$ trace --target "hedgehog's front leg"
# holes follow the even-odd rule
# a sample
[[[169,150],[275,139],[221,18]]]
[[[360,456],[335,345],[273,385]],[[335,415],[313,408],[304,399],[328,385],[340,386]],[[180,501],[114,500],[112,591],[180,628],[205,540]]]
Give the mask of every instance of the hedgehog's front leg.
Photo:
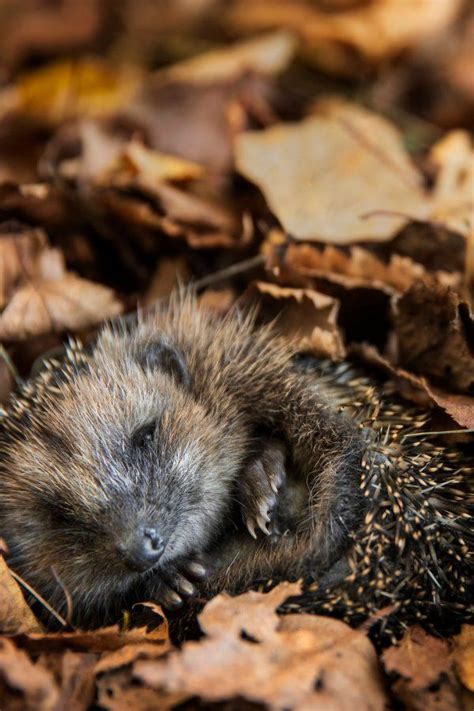
[[[251,461],[242,472],[238,482],[238,494],[242,510],[242,516],[245,524],[251,535],[256,538],[258,528],[267,535],[275,531],[272,526],[272,519],[276,508],[278,493],[286,478],[285,463],[286,453],[283,444],[275,440],[265,440],[263,450],[259,457]]]

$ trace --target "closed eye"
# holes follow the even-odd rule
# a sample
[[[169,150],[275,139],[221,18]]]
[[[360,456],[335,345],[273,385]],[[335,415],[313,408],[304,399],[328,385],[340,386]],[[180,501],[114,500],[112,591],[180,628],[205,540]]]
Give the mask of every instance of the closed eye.
[[[154,421],[136,430],[132,437],[132,443],[135,448],[142,450],[149,448],[153,442],[155,434],[156,428],[156,422]]]

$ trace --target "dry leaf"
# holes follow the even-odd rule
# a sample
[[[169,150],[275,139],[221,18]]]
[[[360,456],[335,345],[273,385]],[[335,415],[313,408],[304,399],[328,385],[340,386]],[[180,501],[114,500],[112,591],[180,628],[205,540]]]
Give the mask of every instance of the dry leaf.
[[[400,702],[414,711],[459,711],[459,685],[452,671],[450,657],[450,646],[447,641],[429,635],[420,627],[416,626],[408,629],[400,643],[385,650],[381,656],[387,673],[400,677],[392,684],[392,691]]]
[[[25,711],[55,711],[59,695],[57,685],[51,672],[32,662],[24,651],[17,649],[11,640],[4,638],[0,638],[0,679],[4,681],[8,689],[15,693],[18,701],[18,694],[21,694],[22,704],[21,708]],[[6,697],[2,699],[2,706],[8,702],[8,696],[6,691]]]
[[[438,220],[454,230],[472,239],[474,235],[474,150],[470,136],[466,131],[454,131],[449,133],[433,147],[430,153],[430,159],[438,170],[437,176],[433,192],[433,200],[434,204],[432,218]]]
[[[351,73],[360,65],[354,61],[354,51],[372,62],[377,62],[417,43],[423,38],[444,28],[454,19],[461,5],[461,0],[419,0],[401,3],[397,0],[380,0],[368,3],[348,2],[339,7],[329,6],[328,13],[316,3],[290,0],[254,0],[250,3],[240,0],[231,5],[226,17],[233,28],[255,31],[278,27],[288,28],[300,36],[309,50],[314,49],[313,60],[329,70]]]
[[[149,686],[170,694],[172,699],[198,697],[207,701],[223,701],[237,698],[264,704],[271,709],[291,708],[295,711],[312,710],[337,711],[385,709],[386,700],[378,670],[376,654],[368,638],[339,621],[307,615],[284,616],[280,621],[274,610],[288,594],[296,594],[298,587],[284,584],[268,594],[250,593],[234,598],[222,595],[209,602],[200,617],[201,626],[212,636],[198,642],[188,642],[178,651],[172,653],[164,660],[141,661],[134,664],[134,676]]]
[[[435,386],[425,378],[398,367],[391,363],[378,352],[376,348],[366,343],[350,347],[352,352],[370,364],[382,369],[386,373],[397,383],[397,388],[402,396],[417,403],[423,407],[438,406],[447,412],[453,420],[463,427],[469,429],[474,428],[474,397],[446,392]]]
[[[457,293],[450,289],[435,285],[415,284],[402,296],[396,302],[394,308],[394,320],[399,362],[403,367],[436,379],[459,392],[472,393],[474,388],[474,321],[468,306]]]
[[[400,133],[389,121],[356,105],[340,100],[329,100],[320,103],[318,114],[295,124],[283,124],[258,132],[245,132],[236,137],[235,156],[237,168],[244,176],[258,185],[263,192],[270,208],[278,218],[286,232],[298,239],[313,240],[345,245],[357,241],[385,241],[393,237],[408,221],[405,215],[422,220],[428,213],[429,203],[421,187],[421,177],[411,163],[403,146]]]
[[[139,73],[132,68],[113,69],[97,58],[83,58],[75,61],[62,60],[50,65],[34,70],[30,73],[22,75],[15,86],[5,89],[0,94],[0,115],[11,113],[47,124],[58,124],[68,119],[79,116],[101,116],[111,114],[127,104],[140,86],[141,81]]]
[[[37,632],[41,632],[41,626],[33,614],[30,608],[27,604],[19,586],[10,573],[7,564],[0,554],[0,633],[7,634],[15,634]]]
[[[453,638],[454,645],[453,658],[459,676],[462,682],[469,690],[474,692],[474,625],[463,625],[461,633]]]
[[[18,289],[0,316],[0,338],[7,341],[23,339],[52,332],[73,331],[97,324],[106,319],[119,315],[122,310],[122,305],[117,299],[113,291],[107,287],[80,278],[71,273],[49,280],[35,280]]]
[[[277,317],[276,326],[279,331],[286,336],[297,340],[299,350],[340,361],[345,355],[345,349],[342,335],[338,327],[337,320],[339,308],[339,303],[336,299],[311,289],[284,288],[270,283],[258,282],[251,286],[250,293],[258,296],[262,304],[263,313],[270,318]]]
[[[213,83],[230,82],[251,71],[260,74],[275,74],[280,72],[288,66],[296,47],[296,40],[289,32],[281,31],[244,41],[231,46],[211,51],[188,60],[176,63],[170,67],[159,71],[155,76],[160,80],[209,84]]]

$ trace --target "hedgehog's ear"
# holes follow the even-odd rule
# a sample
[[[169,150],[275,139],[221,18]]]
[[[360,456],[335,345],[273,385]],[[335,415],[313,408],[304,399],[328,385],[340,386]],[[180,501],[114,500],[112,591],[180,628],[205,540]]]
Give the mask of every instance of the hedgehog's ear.
[[[145,346],[144,351],[140,354],[139,361],[141,365],[145,370],[152,371],[158,369],[173,376],[179,382],[186,386],[190,384],[191,379],[184,355],[180,349],[164,338],[160,338],[159,340],[149,343]]]

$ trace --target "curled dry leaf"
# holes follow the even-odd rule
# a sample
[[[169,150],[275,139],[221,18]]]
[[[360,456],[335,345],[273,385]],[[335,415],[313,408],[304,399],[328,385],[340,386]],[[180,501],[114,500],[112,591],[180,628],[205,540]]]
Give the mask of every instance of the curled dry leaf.
[[[19,586],[10,573],[7,564],[0,554],[0,633],[6,634],[35,633],[41,631],[41,626],[28,606]]]
[[[56,125],[68,119],[80,116],[100,116],[112,114],[127,104],[141,85],[141,76],[136,70],[126,67],[113,69],[98,58],[84,58],[77,60],[62,60],[22,75],[14,86],[0,92],[0,115],[12,114],[43,123]]]
[[[474,428],[474,397],[450,393],[436,387],[425,378],[396,366],[380,354],[374,346],[365,343],[350,347],[352,352],[366,362],[379,368],[391,377],[396,384],[400,394],[407,399],[415,402],[424,407],[429,407],[436,405],[443,409],[456,422],[463,427],[469,429]]]
[[[474,692],[474,625],[463,625],[462,629],[460,634],[453,638],[454,648],[452,656],[459,676],[462,682],[470,691]]]
[[[276,323],[277,330],[286,336],[297,340],[300,350],[336,360],[342,359],[345,355],[345,349],[342,334],[338,328],[337,319],[339,308],[339,302],[334,298],[311,289],[284,288],[274,284],[265,282],[257,282],[250,288],[250,294],[257,295],[262,303],[263,313],[270,318],[278,317]]]
[[[12,641],[4,637],[0,639],[0,679],[4,681],[5,685],[2,690],[2,708],[5,703],[5,708],[21,708],[27,711],[54,711],[59,698],[59,691],[52,673],[37,663],[33,663],[25,652],[16,648]],[[19,693],[21,700],[21,707],[18,703]],[[13,705],[15,699],[17,704]],[[9,705],[11,700],[13,706]]]
[[[419,373],[427,375],[459,392],[472,393],[474,388],[474,321],[468,306],[457,293],[450,289],[437,285],[429,286],[421,283],[414,285],[395,302],[394,309],[394,323],[400,365]]]
[[[308,49],[314,49],[313,60],[328,69],[345,73],[353,73],[360,65],[354,61],[354,51],[372,62],[378,62],[418,43],[422,38],[439,31],[452,22],[461,6],[461,0],[422,0],[401,3],[397,0],[379,0],[375,2],[351,2],[342,4],[339,8],[333,2],[326,13],[318,4],[302,0],[253,0],[251,4],[243,0],[238,0],[231,5],[226,18],[230,25],[246,31],[253,31],[278,27],[288,28],[299,35]]]
[[[296,46],[296,38],[286,30],[269,34],[199,55],[191,59],[176,63],[156,73],[155,77],[160,80],[210,84],[214,83],[231,82],[249,72],[254,72],[258,74],[277,74],[287,67],[294,53]]]
[[[111,289],[78,277],[71,273],[66,273],[58,278],[47,280],[34,280],[18,289],[0,316],[0,338],[6,341],[21,340],[29,337],[53,332],[74,331],[99,323],[106,319],[119,315],[123,307]]]
[[[259,132],[245,132],[237,136],[235,143],[235,158],[238,171],[261,188],[270,207],[288,233],[297,239],[314,240],[338,244],[347,244],[357,241],[386,241],[393,237],[408,220],[404,215],[419,219],[426,217],[429,211],[429,202],[422,189],[421,178],[404,149],[399,131],[387,120],[354,104],[335,99],[320,102],[317,114],[299,123],[278,125]]]
[[[368,638],[339,621],[307,615],[289,615],[279,619],[274,610],[288,594],[295,594],[298,587],[285,584],[269,594],[251,593],[235,598],[222,595],[209,602],[199,620],[210,636],[199,642],[189,642],[163,660],[136,662],[133,675],[147,685],[162,691],[164,709],[169,694],[173,700],[197,697],[207,701],[223,701],[237,698],[263,704],[272,709],[291,708],[295,711],[309,710],[342,711],[356,709],[384,710],[386,700],[374,650]]]
[[[451,273],[440,271],[431,274],[420,264],[413,261],[410,257],[392,253],[387,261],[383,261],[367,249],[355,246],[345,250],[330,246],[290,243],[284,251],[276,248],[270,257],[269,268],[273,274],[277,268],[277,274],[289,282],[303,278],[323,278],[349,288],[358,286],[375,287],[387,293],[402,293],[413,284],[423,280],[431,284],[434,279],[447,286],[458,286],[462,277],[458,272]]]

